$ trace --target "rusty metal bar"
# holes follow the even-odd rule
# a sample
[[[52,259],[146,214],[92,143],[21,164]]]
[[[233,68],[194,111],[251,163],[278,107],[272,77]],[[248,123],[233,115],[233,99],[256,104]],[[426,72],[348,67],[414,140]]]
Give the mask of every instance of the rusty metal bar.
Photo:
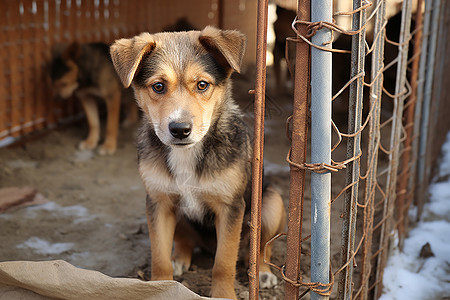
[[[257,31],[256,73],[254,112],[255,116],[254,123],[254,136],[252,168],[252,197],[251,202],[252,208],[251,212],[249,262],[249,300],[257,300],[259,292],[259,268],[261,228],[261,212],[262,190],[264,134],[265,89],[266,79],[266,63],[268,8],[268,0],[258,0]]]
[[[382,290],[382,275],[387,262],[389,245],[392,236],[391,231],[393,227],[394,209],[394,205],[396,197],[397,174],[400,150],[400,142],[402,130],[402,121],[404,102],[406,95],[406,74],[410,34],[412,0],[404,0],[402,7],[402,17],[399,40],[399,48],[397,60],[397,69],[394,105],[394,112],[391,131],[389,165],[386,187],[386,197],[384,205],[384,212],[387,217],[386,221],[382,223],[380,245],[383,250],[378,257],[377,274],[377,278],[380,282],[375,291],[375,296],[380,297]]]
[[[412,173],[409,179],[408,186],[412,189],[416,189],[417,191],[414,195],[415,204],[417,205],[418,192],[418,170],[417,170],[419,150],[421,122],[423,108],[424,90],[427,58],[428,54],[428,46],[431,24],[431,15],[432,1],[425,1],[425,9],[423,19],[423,27],[421,49],[421,53],[419,65],[419,72],[417,84],[416,98],[415,117],[413,132],[414,139],[412,143],[412,163],[411,167]],[[416,218],[420,217],[417,214]]]
[[[345,186],[353,185],[345,191],[341,247],[341,264],[344,265],[352,258],[354,251],[354,245],[356,230],[356,222],[360,166],[360,160],[358,158],[347,164]],[[350,135],[360,131],[362,120],[362,116],[364,77],[360,76],[350,84],[349,99],[349,103],[348,126]],[[351,79],[364,72],[365,54],[365,28],[359,33],[352,37],[351,66]],[[351,299],[353,284],[353,264],[347,264],[341,274],[339,282],[338,293],[340,299]],[[361,134],[357,134],[356,136],[348,138],[347,147],[347,159],[361,155]],[[353,14],[352,27],[352,31],[359,31],[366,21],[366,11],[362,10]],[[353,0],[353,10],[358,10],[362,5],[361,0]]]
[[[429,140],[428,135],[430,134],[429,130],[431,101],[434,71],[436,46],[439,21],[439,14],[440,0],[428,1],[433,3],[432,4],[431,29],[429,40],[429,45],[427,60],[425,83],[424,97],[420,135],[418,163],[418,185],[419,189],[418,196],[418,212],[417,219],[421,216],[425,202],[428,180],[431,169],[429,165],[427,169],[426,153],[427,154]]]
[[[380,112],[382,93],[383,77],[379,75],[382,71],[384,67],[384,38],[386,18],[385,17],[385,0],[376,0],[376,6],[380,5],[376,15],[373,37],[379,37],[374,42],[375,44],[372,56],[371,81],[373,83],[370,89],[370,103],[372,114],[369,124],[369,136],[367,160],[368,176],[366,180],[364,196],[366,208],[364,215],[364,231],[366,235],[362,248],[361,277],[361,299],[368,299],[369,291],[369,282],[372,272],[371,258],[372,254],[371,250],[372,246],[375,195],[377,182],[377,173],[378,151],[380,140]]]
[[[311,163],[331,164],[331,109],[332,87],[332,53],[312,47],[311,52]],[[330,172],[320,174],[313,172],[311,178],[311,281],[325,285],[329,284],[330,262],[330,225],[331,203],[331,176]],[[311,22],[332,22],[332,0],[316,0],[311,2]],[[324,28],[317,31],[311,39],[312,43],[321,47],[331,48],[331,44],[327,44],[331,39],[331,30]],[[326,294],[321,295],[315,292],[311,292],[311,300],[328,299]]]
[[[420,8],[422,7],[424,0],[418,0],[416,16],[416,29],[418,29],[414,37],[414,49],[413,56],[415,58],[412,64],[411,79],[411,94],[409,98],[410,105],[407,107],[405,124],[406,137],[404,151],[402,159],[402,165],[404,170],[399,180],[398,192],[397,209],[401,219],[398,225],[399,239],[399,246],[401,250],[402,248],[408,222],[407,213],[414,194],[414,188],[408,194],[408,178],[413,171],[411,169],[411,150],[413,139],[413,132],[414,114],[416,107],[419,64],[419,55],[421,51],[422,35],[422,12]]]
[[[301,164],[306,162],[307,143],[307,126],[308,104],[309,78],[309,45],[299,39],[296,44],[295,82],[294,91],[292,129],[292,148],[290,160],[297,164]],[[290,174],[290,188],[289,201],[288,224],[286,258],[286,276],[295,282],[300,279],[301,238],[302,234],[303,207],[305,180],[305,169],[296,168],[291,165]],[[309,0],[298,0],[297,16],[298,20],[309,21],[310,17],[310,4]],[[285,300],[297,300],[299,296],[299,288],[286,281]],[[299,25],[298,32],[303,35],[306,35],[308,29],[303,25]]]

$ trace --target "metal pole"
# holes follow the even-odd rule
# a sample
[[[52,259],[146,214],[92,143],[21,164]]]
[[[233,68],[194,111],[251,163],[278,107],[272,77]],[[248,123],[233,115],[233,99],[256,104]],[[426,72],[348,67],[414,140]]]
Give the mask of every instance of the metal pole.
[[[332,79],[332,56],[331,52],[324,51],[311,47],[311,159],[312,163],[331,163],[331,117]],[[311,281],[325,284],[329,284],[330,260],[330,222],[331,200],[331,175],[329,172],[320,174],[313,172],[311,176],[311,216],[312,220],[311,229]],[[311,21],[316,22],[321,21],[332,22],[332,0],[315,0],[311,2]],[[331,30],[323,28],[314,35],[311,40],[314,45],[332,47],[324,44],[331,41]],[[329,299],[329,296],[323,296],[311,291],[311,300],[324,299]]]
[[[391,231],[393,227],[394,210],[394,206],[396,195],[397,175],[400,149],[400,142],[402,130],[402,120],[404,105],[404,101],[406,97],[406,72],[408,55],[409,41],[411,36],[410,32],[411,16],[412,0],[404,0],[402,7],[402,16],[399,40],[399,46],[397,68],[393,118],[391,132],[389,162],[388,173],[386,187],[386,198],[384,202],[384,213],[387,218],[382,224],[380,246],[383,250],[378,257],[377,274],[377,279],[382,279],[382,274],[388,258],[389,242],[391,239]],[[379,285],[377,285],[375,294],[379,297],[382,291],[381,280]]]
[[[344,265],[353,257],[356,226],[357,205],[358,197],[360,159],[359,158],[347,164],[345,187],[353,183],[355,184],[345,192],[343,218],[341,252],[341,264]],[[361,127],[363,99],[364,76],[362,76],[351,83],[349,95],[349,113],[348,122],[349,133],[353,134],[359,131]],[[365,29],[352,37],[351,66],[351,79],[364,72],[365,52]],[[353,263],[347,265],[341,274],[338,293],[340,299],[351,299],[352,291]],[[347,149],[347,159],[360,155],[361,151],[360,141],[361,139],[361,134],[357,134],[356,136],[348,138]],[[366,20],[366,12],[363,10],[353,14],[352,31],[358,31],[362,27]],[[353,0],[353,9],[356,10],[360,8],[362,4],[360,0]]]
[[[309,77],[309,45],[297,38],[296,51],[295,78],[292,129],[292,147],[290,160],[298,165],[306,162],[307,139],[307,128]],[[298,281],[300,277],[301,235],[302,235],[303,203],[305,180],[305,169],[296,168],[291,165],[290,176],[291,175],[289,201],[288,224],[286,258],[286,276],[294,281]],[[310,17],[310,7],[309,0],[298,0],[298,20],[309,21]],[[285,300],[297,300],[299,296],[299,287],[286,282]],[[306,35],[307,29],[305,25],[299,25],[298,32],[303,35]]]
[[[428,52],[428,45],[430,32],[431,16],[432,1],[425,1],[425,6],[423,26],[423,31],[421,47],[421,53],[419,67],[419,73],[417,83],[417,97],[416,102],[413,133],[414,139],[412,145],[412,163],[411,168],[412,172],[408,183],[409,189],[416,189],[418,193],[415,193],[415,204],[418,204],[419,184],[417,162],[418,162],[420,135],[424,96],[424,87]],[[419,218],[419,212],[416,217]]]
[[[249,299],[254,300],[258,300],[259,288],[259,267],[260,249],[261,225],[262,180],[264,133],[264,125],[265,95],[266,71],[267,27],[268,17],[268,0],[260,0],[258,3],[257,32],[256,74],[254,112],[255,116],[254,123],[254,136],[252,174],[252,197],[251,202],[252,208],[251,213],[249,263]]]
[[[417,4],[416,21],[416,29],[418,29],[414,37],[414,51],[413,56],[415,58],[412,64],[411,79],[411,94],[409,98],[410,104],[407,109],[405,126],[406,136],[402,165],[404,170],[400,175],[398,191],[398,213],[400,214],[398,227],[399,237],[399,245],[401,250],[402,248],[408,222],[408,218],[407,214],[411,201],[405,201],[406,198],[412,197],[414,192],[413,189],[408,194],[408,179],[413,172],[411,165],[411,150],[413,138],[413,131],[414,115],[417,97],[417,86],[419,66],[419,55],[421,51],[422,31],[421,24],[422,26],[422,13],[421,9],[424,0],[418,0]],[[419,119],[415,121],[419,124]]]
[[[377,172],[378,152],[380,140],[380,110],[382,95],[382,90],[383,78],[381,73],[384,67],[384,38],[386,18],[385,15],[385,0],[377,0],[375,6],[380,5],[376,14],[376,18],[373,36],[378,38],[374,41],[375,45],[372,57],[371,77],[372,85],[370,89],[370,108],[373,112],[369,124],[369,139],[367,161],[368,176],[366,180],[364,202],[367,207],[364,216],[364,232],[366,236],[364,240],[362,251],[361,274],[361,299],[368,299],[369,291],[369,282],[372,271],[372,265],[371,261],[372,255],[372,246],[375,196],[377,180]]]
[[[425,2],[432,2],[432,15],[431,20],[435,20],[431,24],[431,30],[429,40],[429,46],[426,69],[425,88],[422,119],[420,134],[419,156],[418,161],[418,184],[419,188],[418,199],[418,213],[417,218],[420,218],[425,200],[427,181],[429,177],[430,171],[431,168],[426,169],[427,166],[426,155],[428,148],[429,122],[430,124],[429,118],[430,112],[433,81],[436,47],[437,41],[440,0],[431,0]]]

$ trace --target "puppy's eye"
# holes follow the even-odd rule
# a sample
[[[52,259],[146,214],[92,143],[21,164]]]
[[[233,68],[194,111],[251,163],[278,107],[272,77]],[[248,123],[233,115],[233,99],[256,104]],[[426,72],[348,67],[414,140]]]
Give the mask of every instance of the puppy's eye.
[[[199,91],[206,91],[208,88],[210,84],[208,82],[204,81],[200,81],[197,83],[197,87]]]
[[[156,93],[161,94],[165,92],[165,84],[160,82],[158,82],[152,85],[153,92],[154,91]]]

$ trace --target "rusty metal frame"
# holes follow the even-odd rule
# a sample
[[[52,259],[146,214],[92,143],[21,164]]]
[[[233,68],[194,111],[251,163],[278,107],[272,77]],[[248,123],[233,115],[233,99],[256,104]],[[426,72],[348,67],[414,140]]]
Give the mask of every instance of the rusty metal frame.
[[[262,192],[263,164],[264,136],[264,122],[265,100],[266,68],[267,33],[268,13],[268,0],[258,0],[257,30],[256,74],[254,112],[255,116],[254,121],[254,137],[252,167],[252,197],[251,202],[252,208],[251,212],[250,235],[249,268],[248,274],[249,276],[249,299],[254,300],[258,299],[259,289],[259,267],[261,243],[261,214]]]
[[[370,280],[373,269],[372,264],[373,225],[375,211],[374,207],[377,182],[377,171],[378,151],[380,143],[380,116],[382,92],[383,81],[384,55],[384,40],[386,20],[385,17],[385,0],[376,0],[376,6],[380,5],[376,15],[374,33],[374,37],[377,37],[374,42],[374,48],[372,56],[371,83],[369,95],[371,111],[373,111],[372,116],[369,122],[369,143],[367,149],[367,176],[365,184],[364,199],[365,210],[364,211],[364,231],[366,234],[362,247],[361,277],[360,284],[360,290],[355,295],[361,295],[361,299],[369,299],[369,294]]]
[[[440,0],[430,0],[425,3],[432,3],[430,8],[432,12],[431,20],[433,20],[430,25],[430,34],[428,44],[428,50],[424,92],[424,98],[422,110],[422,119],[420,132],[419,145],[417,177],[417,184],[419,188],[417,196],[418,211],[417,218],[421,217],[426,196],[426,192],[431,171],[431,167],[427,165],[427,153],[429,150],[428,144],[430,140],[429,135],[431,135],[430,128],[430,116],[432,97],[432,89],[434,77],[435,56],[436,50],[438,32]]]
[[[297,38],[296,49],[295,82],[294,91],[292,129],[292,146],[290,156],[290,160],[297,164],[302,164],[306,162],[307,142],[307,127],[308,105],[309,83],[309,45]],[[287,244],[286,255],[286,276],[295,282],[300,281],[300,260],[302,244],[302,237],[303,205],[306,170],[294,166],[290,163],[290,186],[288,220]],[[310,21],[310,0],[298,0],[297,20]],[[297,300],[299,296],[299,286],[286,282],[285,297],[286,300]],[[305,25],[299,25],[298,31],[303,35],[307,35],[307,29]]]
[[[413,169],[413,162],[411,158],[412,152],[412,146],[414,138],[413,134],[414,116],[416,108],[417,98],[417,91],[419,68],[419,60],[421,51],[422,37],[422,22],[423,16],[422,12],[419,8],[416,13],[416,28],[417,30],[414,37],[414,49],[411,76],[411,94],[408,101],[408,106],[406,109],[405,128],[406,136],[403,156],[402,157],[402,164],[404,171],[399,176],[399,183],[397,195],[397,210],[400,215],[397,228],[399,233],[399,245],[402,249],[407,227],[407,214],[415,192],[413,187],[408,187],[408,180],[415,172]],[[417,5],[418,8],[422,7],[424,0],[418,0]]]

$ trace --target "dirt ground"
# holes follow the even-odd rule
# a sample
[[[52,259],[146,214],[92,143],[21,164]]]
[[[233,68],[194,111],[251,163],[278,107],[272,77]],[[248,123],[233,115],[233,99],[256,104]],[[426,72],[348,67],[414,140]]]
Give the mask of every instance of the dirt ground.
[[[134,137],[136,127],[121,130],[116,154],[112,156],[100,156],[94,152],[77,150],[77,144],[88,132],[84,121],[65,128],[52,131],[41,138],[13,147],[0,149],[0,187],[19,186],[32,186],[48,200],[46,204],[14,210],[0,215],[0,261],[21,260],[44,260],[63,259],[78,267],[96,270],[111,276],[149,278],[150,245],[144,212],[145,192],[138,173]],[[282,194],[287,208],[289,189],[289,168],[285,160],[290,145],[285,135],[285,120],[291,113],[291,99],[288,92],[278,90],[269,82],[266,109],[265,172]],[[213,257],[198,250],[194,256],[192,266],[188,273],[176,278],[195,292],[207,296],[209,292]],[[248,94],[248,90],[254,88],[252,71],[245,76],[236,76],[234,88],[235,97],[242,107],[249,125],[252,125],[253,96]],[[341,224],[339,217],[342,204],[334,203],[332,213],[332,258],[336,268],[339,257]],[[240,261],[236,283],[237,296],[245,300],[248,296],[248,278],[245,266]],[[281,299],[284,294],[284,283],[281,279],[275,288],[261,290],[261,299]],[[278,266],[284,265],[286,245],[282,238],[275,242],[273,261]],[[304,228],[305,236],[310,232],[310,199],[308,183],[305,197]],[[309,246],[306,242],[303,247],[302,273],[306,282],[309,275]],[[343,187],[340,177],[336,175],[333,179],[333,189],[335,193]],[[274,271],[280,279],[280,274]]]

